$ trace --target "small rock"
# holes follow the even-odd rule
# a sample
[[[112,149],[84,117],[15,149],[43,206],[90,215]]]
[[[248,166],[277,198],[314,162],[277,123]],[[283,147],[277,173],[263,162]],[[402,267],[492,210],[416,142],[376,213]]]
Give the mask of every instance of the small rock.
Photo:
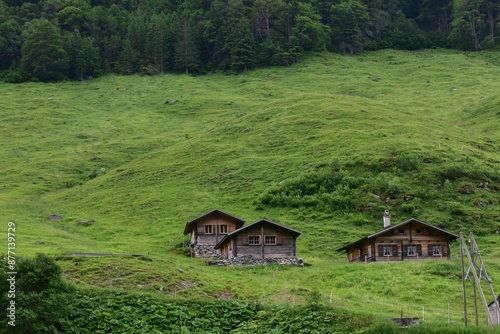
[[[180,268],[177,268],[177,271],[181,273],[185,272]]]
[[[62,220],[62,216],[56,214],[52,214],[48,216],[48,219],[52,221],[58,221]]]
[[[94,220],[90,219],[92,220],[86,220],[78,221],[76,224],[80,226],[89,226],[93,224],[94,222]]]

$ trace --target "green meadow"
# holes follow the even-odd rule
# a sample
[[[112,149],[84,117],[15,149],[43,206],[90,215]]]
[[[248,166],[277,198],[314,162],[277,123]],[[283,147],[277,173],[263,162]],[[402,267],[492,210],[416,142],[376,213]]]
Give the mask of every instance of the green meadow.
[[[474,233],[497,295],[500,291],[499,201],[500,179],[500,52],[467,53],[447,50],[403,51],[386,50],[350,57],[326,53],[309,55],[295,66],[262,68],[237,75],[214,73],[201,76],[170,74],[150,76],[123,76],[111,75],[81,82],[0,84],[0,224],[5,232],[9,221],[16,222],[16,256],[32,256],[40,251],[56,258],[68,279],[83,287],[134,290],[173,298],[230,299],[293,305],[316,301],[383,318],[405,316],[419,317],[432,324],[463,323],[462,288],[458,242],[453,243],[451,261],[356,264],[347,265],[345,255],[335,249],[381,229],[383,210],[390,209],[393,224],[414,217],[458,234]],[[183,244],[189,237],[182,235],[186,222],[216,207],[251,222],[264,217],[303,231],[297,242],[298,254],[308,266],[301,268],[276,267],[224,268],[207,266],[202,259],[189,258]],[[139,254],[139,259],[123,257],[73,258],[72,252]],[[325,180],[337,180],[330,189],[318,185]],[[61,221],[48,220],[50,214],[61,215]],[[6,253],[7,239],[2,237],[0,246]],[[471,319],[474,307],[468,306]]]

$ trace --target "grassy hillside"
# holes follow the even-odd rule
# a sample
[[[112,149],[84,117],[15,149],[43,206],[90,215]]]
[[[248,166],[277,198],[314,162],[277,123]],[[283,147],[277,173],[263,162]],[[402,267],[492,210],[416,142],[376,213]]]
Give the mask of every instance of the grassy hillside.
[[[449,303],[453,322],[461,321],[460,270],[456,244],[451,262],[345,265],[344,255],[333,251],[342,245],[381,228],[383,209],[391,210],[393,223],[414,217],[455,232],[476,232],[491,277],[500,277],[498,234],[500,174],[498,167],[500,143],[499,54],[432,50],[419,52],[383,51],[350,57],[328,54],[312,55],[297,66],[261,69],[236,76],[216,74],[195,77],[182,75],[144,76],[109,76],[88,81],[51,84],[29,83],[18,85],[0,84],[1,135],[0,220],[16,222],[18,254],[29,255],[42,251],[58,257],[68,277],[80,284],[150,290],[175,296],[218,298],[240,298],[282,302],[300,302],[319,292],[321,300],[382,315],[397,314],[402,307],[421,317],[422,307],[436,310],[430,320],[446,321]],[[209,268],[202,261],[185,257],[181,247],[183,227],[188,220],[216,207],[250,221],[265,217],[301,230],[303,234],[298,240],[299,255],[312,266],[303,268]],[[152,262],[122,258],[73,259],[69,256],[73,251],[149,254]],[[63,216],[62,221],[48,221],[50,213]],[[76,224],[82,220],[93,220],[91,227]]]

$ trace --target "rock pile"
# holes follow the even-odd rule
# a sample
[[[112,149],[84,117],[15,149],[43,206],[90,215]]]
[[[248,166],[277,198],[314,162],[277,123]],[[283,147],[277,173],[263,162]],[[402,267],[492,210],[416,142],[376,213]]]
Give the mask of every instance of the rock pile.
[[[191,256],[199,258],[220,258],[220,250],[216,250],[213,246],[211,246],[196,245],[191,248]]]
[[[286,258],[268,258],[262,259],[249,256],[236,257],[238,258],[213,260],[207,262],[208,265],[217,266],[247,266],[266,265],[273,264],[295,266],[304,266],[303,259],[290,257]]]

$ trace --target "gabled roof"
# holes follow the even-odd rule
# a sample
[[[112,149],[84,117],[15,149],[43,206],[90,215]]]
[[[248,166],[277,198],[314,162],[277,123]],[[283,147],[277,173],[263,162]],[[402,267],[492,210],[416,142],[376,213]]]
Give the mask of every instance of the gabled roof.
[[[493,306],[491,305],[495,304],[495,300],[491,301],[488,305],[488,307]],[[500,302],[500,294],[496,299],[496,302],[497,300],[499,304]]]
[[[393,230],[401,228],[403,226],[412,222],[416,222],[438,231],[448,236],[449,240],[451,241],[459,238],[459,236],[457,235],[422,221],[415,218],[411,218],[407,220],[379,231],[375,233],[360,239],[354,242],[337,249],[337,251],[342,251],[347,249],[357,244],[359,244],[365,241],[386,233]]]
[[[221,240],[215,245],[215,249],[219,248],[225,241],[235,236],[241,232],[250,228],[256,225],[263,224],[267,224],[274,225],[278,227],[289,231],[296,237],[300,236],[302,233],[301,231],[294,229],[288,227],[277,223],[267,219],[262,218],[246,226],[240,228],[228,234]]]
[[[236,229],[240,228],[244,224],[244,220],[232,215],[225,212],[219,209],[214,209],[201,215],[187,222],[185,227],[184,234],[185,235],[192,233],[193,229],[196,224],[197,221],[202,218],[211,215],[215,213],[218,213],[227,217],[234,219],[236,222]]]

